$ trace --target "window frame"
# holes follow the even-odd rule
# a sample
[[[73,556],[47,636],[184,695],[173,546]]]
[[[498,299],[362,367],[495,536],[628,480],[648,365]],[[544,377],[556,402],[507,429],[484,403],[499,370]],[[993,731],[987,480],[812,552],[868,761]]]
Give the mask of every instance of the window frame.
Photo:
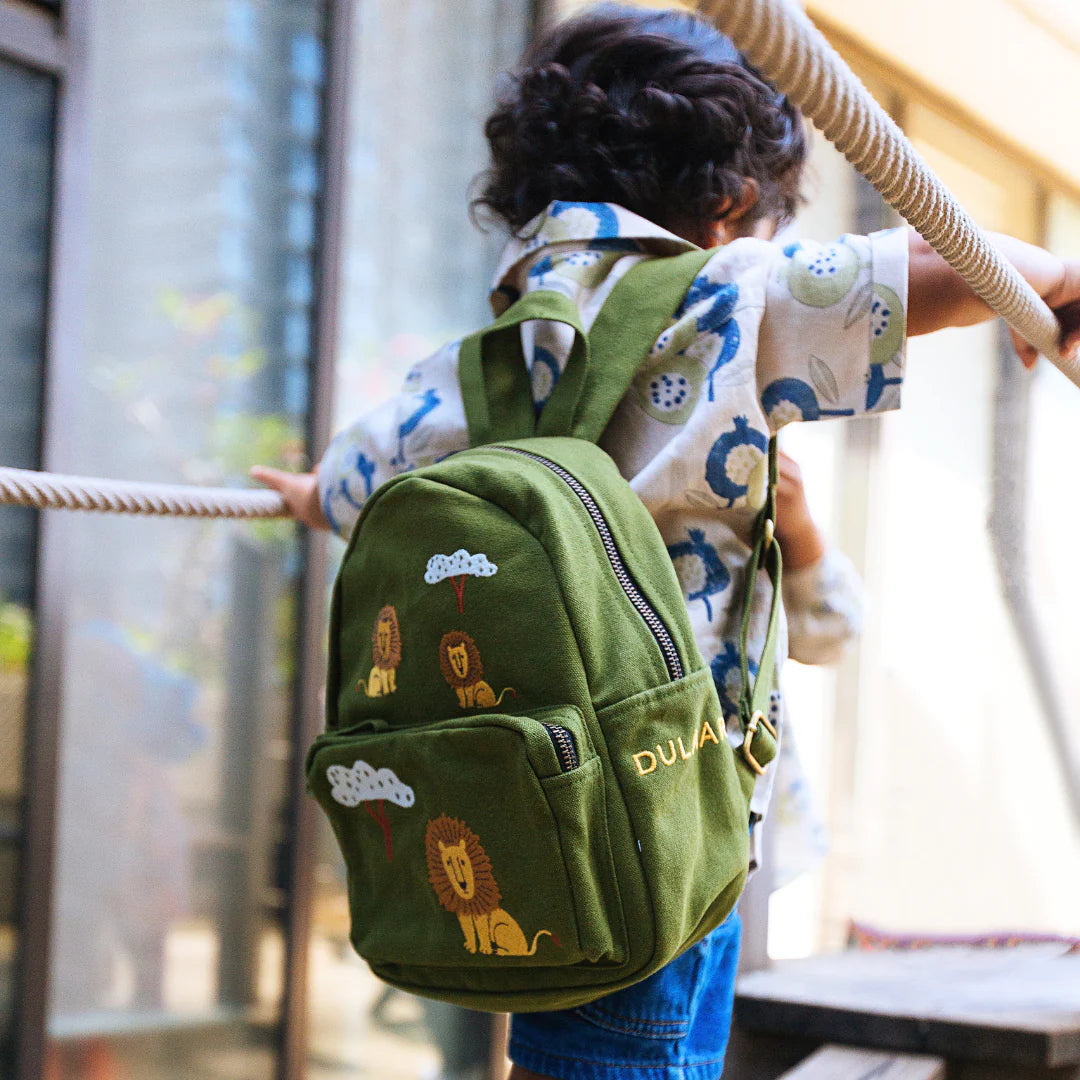
[[[53,165],[50,199],[40,462],[42,468],[69,472],[74,463],[64,422],[78,394],[80,331],[84,323],[88,252],[88,47],[92,0],[66,0],[60,11],[29,7],[14,0],[0,0],[0,58],[55,79]],[[63,614],[68,591],[66,514],[42,514],[39,520],[35,574],[34,641],[29,678],[16,928],[17,951],[11,1065],[15,1080],[44,1076],[46,1059],[64,655]],[[306,975],[311,906],[312,836],[317,808],[305,797],[302,765],[304,750],[321,726],[320,693],[323,679],[324,583],[329,562],[326,537],[307,532],[299,543],[302,562],[296,632],[299,657],[292,693],[287,833],[284,985],[275,1048],[277,1080],[297,1080],[303,1075],[306,1026]],[[307,444],[312,457],[325,446],[331,433],[333,376],[336,357],[348,89],[351,0],[326,0],[324,33],[327,44],[327,78],[323,88],[320,163],[323,181],[318,207],[314,346],[309,361]]]

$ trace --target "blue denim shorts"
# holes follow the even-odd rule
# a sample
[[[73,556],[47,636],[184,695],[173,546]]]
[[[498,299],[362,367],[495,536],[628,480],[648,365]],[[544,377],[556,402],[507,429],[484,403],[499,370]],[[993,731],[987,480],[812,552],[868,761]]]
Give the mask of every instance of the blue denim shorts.
[[[509,1052],[512,1062],[522,1067],[559,1080],[626,1080],[628,1074],[642,1080],[715,1080],[721,1075],[730,1027],[741,929],[738,913],[734,911],[720,927],[661,969],[639,983],[575,1009],[514,1015],[512,1022]]]

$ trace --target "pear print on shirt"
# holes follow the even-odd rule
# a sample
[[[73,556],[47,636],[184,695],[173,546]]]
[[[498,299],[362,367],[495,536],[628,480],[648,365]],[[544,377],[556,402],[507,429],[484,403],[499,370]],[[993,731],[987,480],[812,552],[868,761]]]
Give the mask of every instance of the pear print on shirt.
[[[397,453],[390,461],[391,466],[405,466],[405,441],[413,435],[425,417],[441,404],[441,399],[435,389],[429,388],[422,394],[413,395],[418,400],[418,405],[410,415],[399,425],[397,435],[398,440]],[[418,445],[415,449],[423,449]]]
[[[708,383],[708,401],[714,401],[714,378],[719,370],[734,358],[738,350],[741,339],[739,327],[733,315],[739,296],[738,286],[734,283],[716,283],[702,275],[695,280],[676,313],[677,318],[704,301],[708,301],[710,306],[697,317],[697,329],[700,339],[690,354],[705,348],[709,350],[707,363],[712,362],[706,376]]]
[[[710,665],[711,674],[720,700],[724,716],[738,716],[738,702],[742,687],[742,680],[739,650],[733,642],[726,641],[722,651],[713,659]],[[758,665],[752,658],[748,658],[748,668],[751,676],[756,676]]]
[[[747,417],[739,416],[734,418],[734,428],[717,439],[710,450],[706,460],[705,479],[714,493],[727,501],[728,508],[744,500],[746,505],[756,508],[764,506],[768,476],[768,439],[763,433],[749,426]]]
[[[845,238],[828,245],[800,242],[784,247],[784,254],[790,258],[784,267],[789,292],[797,301],[811,307],[824,308],[838,303],[853,289],[863,264],[859,253]]]
[[[361,509],[366,500],[373,492],[376,464],[358,448],[352,447],[344,455],[342,465],[345,475],[341,477],[337,493],[354,509]],[[328,488],[324,500],[324,511],[329,500],[335,494],[332,488]],[[327,513],[327,519],[331,520],[331,515]]]
[[[548,241],[578,237],[598,239],[619,237],[619,225],[618,218],[611,204],[575,201],[554,201],[543,229]]]
[[[541,346],[534,346],[533,353],[533,361],[530,376],[535,409],[539,413],[550,397],[561,374],[557,358],[550,350]]]
[[[868,411],[878,405],[887,386],[902,384],[903,378],[900,356],[906,335],[906,322],[904,310],[898,295],[892,289],[876,283],[873,287],[870,316],[871,328],[871,350],[866,405]],[[885,367],[891,363],[898,374],[890,377],[885,375]]]
[[[712,622],[713,614],[709,598],[726,589],[730,582],[730,575],[720,558],[715,548],[706,541],[704,531],[691,527],[688,531],[688,540],[671,545],[667,548],[686,598],[691,601],[700,599],[704,602],[708,621]]]
[[[643,410],[655,419],[667,424],[682,424],[686,422],[697,404],[704,377],[701,362],[687,354],[687,348],[698,339],[696,320],[683,318],[663,333],[651,349],[649,358],[634,380],[633,385]]]
[[[829,416],[850,416],[854,414],[854,409],[822,409],[813,388],[801,380],[791,376],[772,381],[764,390],[761,398],[762,406],[773,428],[777,429],[790,422],[804,420],[812,421]]]

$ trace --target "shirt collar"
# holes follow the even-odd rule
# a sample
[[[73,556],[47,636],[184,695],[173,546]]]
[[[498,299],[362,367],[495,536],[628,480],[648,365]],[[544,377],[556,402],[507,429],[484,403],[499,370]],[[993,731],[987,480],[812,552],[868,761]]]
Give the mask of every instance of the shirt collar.
[[[695,249],[695,245],[637,214],[613,203],[554,201],[522,229],[521,235],[510,240],[499,263],[491,291],[491,305],[497,309],[522,290],[528,267],[555,246],[572,250],[588,247],[609,247],[625,245],[627,250],[641,250],[660,255],[678,254]]]

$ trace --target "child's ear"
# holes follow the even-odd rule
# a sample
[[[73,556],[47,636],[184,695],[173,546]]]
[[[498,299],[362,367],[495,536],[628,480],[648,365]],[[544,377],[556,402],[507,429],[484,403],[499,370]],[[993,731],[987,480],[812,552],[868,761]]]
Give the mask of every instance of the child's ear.
[[[756,205],[760,197],[760,188],[758,182],[752,178],[745,178],[737,200],[733,200],[729,197],[725,197],[717,203],[715,213],[716,220],[733,224],[747,215]]]
[[[750,234],[742,222],[758,203],[760,196],[760,188],[758,182],[751,178],[746,178],[736,201],[726,196],[717,203],[713,222],[716,232],[716,239],[719,244],[725,244],[739,237]]]

